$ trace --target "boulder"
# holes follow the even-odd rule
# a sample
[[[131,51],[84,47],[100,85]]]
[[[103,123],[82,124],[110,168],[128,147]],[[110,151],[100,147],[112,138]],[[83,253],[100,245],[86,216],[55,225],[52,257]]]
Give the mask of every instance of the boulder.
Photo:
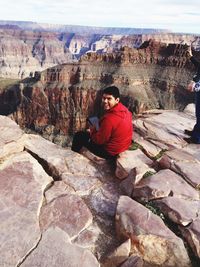
[[[200,179],[199,175],[200,169],[200,158],[198,159],[196,153],[197,155],[196,150],[197,151],[194,146],[198,146],[193,144],[194,145],[190,145],[190,147],[193,146],[193,149],[189,148],[189,146],[188,146],[183,149],[175,149],[171,151],[166,152],[164,156],[160,159],[159,164],[162,168],[169,168],[182,176],[194,187],[198,186],[199,183],[200,185]]]
[[[157,173],[141,180],[137,185],[135,185],[132,197],[135,198],[139,200],[149,200],[156,199],[169,196],[175,196],[185,198],[190,198],[198,200],[199,199],[199,195],[197,191],[191,186],[180,176],[174,172],[170,170],[166,169],[167,170],[161,170]]]
[[[116,215],[116,230],[118,235],[122,238],[130,238],[131,240],[132,247],[131,251],[143,258],[144,261],[147,266],[157,266],[168,267],[170,266],[187,267],[191,266],[191,263],[184,245],[183,241],[179,238],[171,231],[168,228],[163,222],[160,217],[154,214],[149,210],[140,204],[130,198],[126,196],[121,196],[118,203]]]
[[[119,155],[119,158],[117,158],[115,176],[120,179],[125,179],[129,174],[131,170],[131,169],[136,168],[136,172],[135,183],[137,183],[147,171],[154,171],[156,170],[152,169],[153,161],[146,156],[140,149],[136,149],[138,150],[128,150],[124,152]]]
[[[189,225],[192,222],[197,219],[197,218],[200,214],[200,202],[199,200],[185,199],[177,197],[165,197],[167,198],[163,198],[160,200],[155,200],[154,203],[162,212],[165,215],[172,221],[177,224],[185,226]]]
[[[29,252],[36,247],[41,237],[41,231],[40,231],[38,215],[44,199],[43,195],[45,191],[51,184],[53,180],[50,176],[46,174],[40,164],[26,152],[21,152],[5,161],[0,167],[0,200],[1,198],[0,207],[1,212],[0,215],[0,241],[1,245],[0,256],[0,266],[8,267],[13,266],[17,266]]]
[[[187,241],[195,255],[200,259],[200,221],[199,216],[198,218],[194,220],[191,224],[186,227],[180,226],[179,228],[185,239]]]

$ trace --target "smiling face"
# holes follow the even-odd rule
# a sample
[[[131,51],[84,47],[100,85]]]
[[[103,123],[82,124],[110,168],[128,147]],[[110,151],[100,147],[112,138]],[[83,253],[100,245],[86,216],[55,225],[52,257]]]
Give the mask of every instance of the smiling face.
[[[115,98],[113,95],[109,94],[103,94],[102,101],[102,105],[104,110],[107,111],[109,110],[119,103],[119,98]]]

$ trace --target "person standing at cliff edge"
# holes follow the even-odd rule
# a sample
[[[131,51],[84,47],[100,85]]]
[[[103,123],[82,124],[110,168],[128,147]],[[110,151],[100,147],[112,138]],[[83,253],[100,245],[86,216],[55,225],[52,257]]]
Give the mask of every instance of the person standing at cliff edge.
[[[185,130],[185,134],[189,135],[191,137],[187,138],[185,138],[183,139],[189,143],[191,143],[200,144],[200,61],[198,61],[192,54],[192,52],[191,45],[188,50],[188,52],[190,59],[196,68],[197,70],[196,74],[193,76],[193,80],[189,84],[187,89],[191,92],[195,92],[195,107],[196,123],[192,131],[188,130]]]
[[[102,103],[104,114],[99,121],[99,127],[92,125],[85,131],[81,131],[76,133],[73,139],[72,146],[72,150],[76,152],[81,152],[82,147],[85,147],[91,152],[97,156],[106,159],[111,160],[116,158],[118,154],[128,149],[132,142],[133,127],[132,122],[132,115],[130,111],[120,102],[120,98],[119,89],[115,86],[110,86],[103,90]]]

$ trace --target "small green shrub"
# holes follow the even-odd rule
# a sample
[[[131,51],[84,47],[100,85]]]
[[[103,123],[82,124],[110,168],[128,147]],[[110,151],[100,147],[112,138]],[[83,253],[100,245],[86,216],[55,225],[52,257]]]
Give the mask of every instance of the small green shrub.
[[[144,203],[144,206],[147,208],[153,213],[157,215],[163,220],[165,220],[165,216],[164,215],[160,210],[159,208],[155,206],[155,204],[151,201]]]
[[[168,150],[166,149],[162,149],[157,155],[153,157],[153,160],[157,160],[163,156],[163,154]]]
[[[156,172],[151,171],[147,171],[143,176],[143,178],[146,178],[156,173]]]
[[[135,142],[133,142],[129,148],[129,150],[133,150],[142,149],[142,146],[139,144]]]

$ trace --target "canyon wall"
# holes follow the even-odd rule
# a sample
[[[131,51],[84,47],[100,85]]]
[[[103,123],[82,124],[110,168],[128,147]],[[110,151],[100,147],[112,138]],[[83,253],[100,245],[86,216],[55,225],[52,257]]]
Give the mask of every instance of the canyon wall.
[[[174,109],[182,110],[187,104],[193,101],[193,95],[187,92],[186,87],[193,74],[194,70],[193,66],[187,56],[187,45],[167,44],[151,41],[143,44],[143,48],[137,49],[125,47],[118,52],[105,54],[89,53],[81,58],[79,62],[67,64],[58,65],[41,72],[36,72],[34,77],[23,80],[19,83],[2,92],[0,96],[0,114],[9,115],[14,118],[21,127],[31,129],[45,135],[53,141],[60,136],[65,136],[73,133],[78,130],[86,128],[86,117],[90,115],[100,115],[100,102],[102,89],[112,84],[114,84],[120,88],[121,96],[121,101],[135,114],[144,110],[155,108]]]
[[[63,44],[54,33],[49,33],[31,32],[12,29],[7,30],[5,29],[0,29],[0,77],[13,78],[23,79],[23,78],[31,76],[36,70],[40,71],[52,66],[66,62],[72,61],[72,55],[67,48],[63,46]]]
[[[7,24],[1,26],[2,22],[0,22],[0,77],[8,78],[21,79],[32,76],[35,71],[41,71],[59,64],[75,62],[83,55],[89,52],[106,53],[112,53],[119,52],[123,46],[127,46],[131,48],[137,48],[143,43],[151,39],[157,42],[161,42],[167,44],[171,43],[180,44],[192,44],[195,50],[199,50],[200,46],[200,40],[199,36],[184,34],[176,34],[169,32],[165,32],[153,30],[149,31],[144,29],[139,31],[135,30],[134,34],[130,30],[126,32],[121,30],[115,31],[114,29],[110,29],[110,31],[99,31],[95,28],[87,31],[80,31],[72,27],[63,29],[62,31],[55,27],[47,27],[46,29],[42,26],[40,27],[33,24],[25,27],[25,24]]]

